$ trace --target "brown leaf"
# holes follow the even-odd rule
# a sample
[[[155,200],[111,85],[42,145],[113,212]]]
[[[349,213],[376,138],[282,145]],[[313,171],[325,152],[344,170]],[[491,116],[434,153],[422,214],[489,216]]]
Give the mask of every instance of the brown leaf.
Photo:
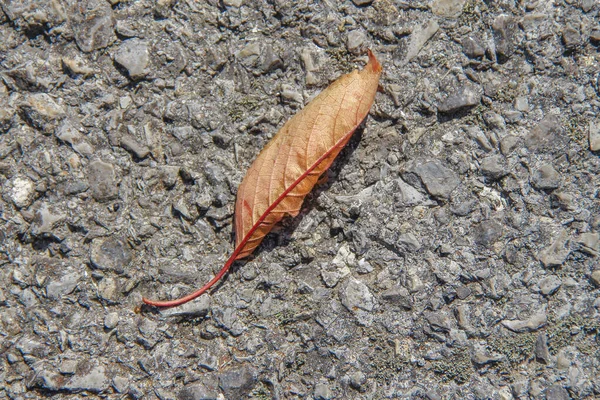
[[[370,110],[376,93],[382,68],[373,54],[369,50],[369,61],[363,70],[346,74],[335,81],[286,123],[264,148],[252,164],[238,189],[235,216],[236,248],[220,272],[202,288],[195,292],[178,300],[163,302],[159,302],[142,299],[145,303],[156,306],[175,306],[189,301],[205,292],[225,274],[235,260],[246,257],[253,252],[275,225],[285,216],[296,216],[299,212],[305,197],[312,189],[321,175],[327,170]]]

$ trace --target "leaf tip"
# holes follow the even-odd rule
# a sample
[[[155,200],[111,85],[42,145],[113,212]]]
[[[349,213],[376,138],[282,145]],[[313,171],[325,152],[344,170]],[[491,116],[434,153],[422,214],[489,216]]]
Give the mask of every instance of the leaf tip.
[[[369,61],[367,65],[367,67],[371,67],[372,71],[378,74],[382,72],[382,66],[377,59],[373,52],[369,49],[367,49]]]

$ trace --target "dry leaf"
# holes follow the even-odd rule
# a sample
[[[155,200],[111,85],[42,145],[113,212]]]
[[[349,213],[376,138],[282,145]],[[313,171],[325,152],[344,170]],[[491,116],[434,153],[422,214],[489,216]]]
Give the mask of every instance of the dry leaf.
[[[191,294],[177,300],[161,302],[142,299],[146,304],[163,307],[180,305],[199,296],[220,280],[234,262],[251,254],[278,221],[287,216],[296,216],[299,212],[305,197],[312,189],[320,177],[329,167],[368,113],[374,100],[382,67],[370,50],[369,61],[363,70],[344,75],[330,85],[285,124],[260,153],[249,169],[238,190],[235,215],[236,248],[220,272],[202,288]]]

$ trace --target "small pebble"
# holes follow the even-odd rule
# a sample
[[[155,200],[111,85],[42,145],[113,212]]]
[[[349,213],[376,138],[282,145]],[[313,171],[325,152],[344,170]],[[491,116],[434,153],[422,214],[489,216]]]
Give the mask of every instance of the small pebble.
[[[372,311],[375,306],[375,300],[368,287],[360,281],[352,277],[351,277],[340,287],[340,299],[342,303],[350,312],[355,312],[357,308],[366,311]]]
[[[567,390],[565,388],[558,384],[550,386],[545,392],[546,397],[546,400],[569,400],[572,398],[569,394]]]
[[[418,55],[420,51],[427,42],[439,29],[439,25],[435,19],[430,19],[414,27],[410,37],[410,41],[404,57],[400,65],[405,65]]]
[[[472,126],[465,129],[466,134],[477,142],[484,150],[489,151],[493,151],[493,146],[489,141],[485,134],[479,126]]]
[[[363,386],[367,381],[367,376],[361,371],[356,371],[352,373],[351,373],[349,377],[350,377],[350,384],[352,388],[360,392]]]
[[[223,4],[228,7],[232,7],[237,8],[241,7],[243,4],[243,0],[223,0]]]
[[[130,96],[126,95],[127,96],[121,96],[119,99],[119,105],[121,108],[122,109],[127,109],[132,103],[132,99]]]
[[[282,90],[281,94],[282,98],[291,102],[302,104],[304,102],[302,94],[295,90],[292,86],[288,85],[282,85]]]
[[[349,32],[347,36],[347,46],[348,50],[352,53],[358,53],[364,44],[366,40],[366,36],[363,32],[358,30],[354,30]]]
[[[246,397],[245,394],[249,393],[252,388],[256,383],[257,379],[256,372],[252,367],[244,366],[226,370],[218,375],[219,386],[223,391],[226,399],[239,399]]]
[[[155,321],[145,318],[146,319],[142,319],[138,327],[139,332],[143,335],[143,336],[148,337],[152,336],[156,331],[159,324]]]
[[[500,149],[502,153],[506,156],[508,155],[515,150],[518,145],[520,141],[520,140],[517,136],[511,135],[507,135],[501,140],[500,145]]]
[[[535,355],[537,361],[545,364],[550,364],[551,358],[547,342],[547,336],[545,332],[540,332],[536,340],[535,349]]]
[[[116,198],[118,191],[116,173],[113,165],[112,164],[97,160],[89,164],[88,171],[88,182],[89,182],[92,195],[96,200],[101,202]]]
[[[547,316],[545,311],[532,315],[529,319],[525,320],[503,320],[501,324],[512,331],[519,333],[528,332],[533,332],[538,330],[546,325],[547,320]]]
[[[128,247],[120,240],[114,237],[110,237],[103,239],[94,239],[91,244],[90,261],[93,266],[101,270],[107,270],[114,271],[118,273],[123,273],[124,269],[132,260],[132,256]]]
[[[463,285],[461,284],[456,287],[456,292],[459,299],[463,300],[467,298],[471,295],[472,292],[469,286]]]
[[[590,279],[593,284],[598,287],[600,287],[600,269],[593,271],[590,276]]]
[[[373,271],[374,267],[369,262],[364,259],[360,259],[357,264],[356,269],[356,271],[360,274],[367,274]]]
[[[78,128],[79,124],[67,118],[61,123],[55,131],[56,137],[62,141],[71,145],[74,150],[83,156],[90,157],[94,151],[94,147],[89,144],[85,137]]]
[[[562,284],[561,280],[558,276],[554,275],[549,275],[551,276],[546,277],[539,282],[540,291],[543,295],[548,296],[554,294],[559,289]]]
[[[532,150],[546,150],[556,148],[561,140],[562,132],[562,126],[558,118],[553,115],[549,115],[540,122],[530,131],[525,140],[525,145]]]
[[[266,46],[262,63],[260,69],[262,73],[267,73],[277,69],[283,67],[283,62],[279,56],[276,53],[272,46],[268,45],[270,46]]]
[[[34,214],[34,218],[30,226],[30,232],[35,236],[39,236],[51,233],[58,223],[62,221],[65,217],[64,215],[52,212],[49,210],[47,203],[43,203]]]
[[[474,106],[480,103],[482,95],[479,89],[471,85],[468,85],[461,87],[454,93],[450,95],[438,105],[438,111],[441,113],[452,113],[464,108]]]
[[[124,20],[118,20],[115,29],[119,36],[126,38],[130,38],[138,36],[139,34],[132,26],[128,21]],[[159,14],[161,11],[165,11],[165,14],[168,15],[168,11],[159,9],[158,3],[157,5],[156,3],[155,14]]]
[[[461,181],[458,175],[451,169],[445,166],[441,161],[435,160],[431,161],[421,160],[417,160],[407,166],[407,171],[416,175],[421,181],[427,190],[432,196],[444,198],[449,198],[451,194]]]
[[[119,376],[115,376],[112,381],[113,387],[116,391],[118,393],[125,393],[129,388],[129,381],[127,378]]]
[[[25,208],[29,206],[33,200],[35,192],[35,187],[33,182],[29,178],[25,177],[21,177],[17,176],[11,180],[9,185],[10,189],[9,195],[10,199],[14,204],[18,208]]]
[[[118,48],[114,58],[117,63],[127,70],[129,77],[133,79],[137,79],[143,77],[148,73],[147,69],[149,62],[149,49],[146,42],[136,38],[132,38],[124,41]]]
[[[506,110],[503,114],[505,118],[506,122],[513,124],[517,123],[523,119],[523,114],[521,111],[515,110]]]
[[[581,0],[578,4],[581,9],[586,13],[590,12],[594,7],[597,3],[597,1],[595,0]]]
[[[508,166],[505,158],[501,155],[493,155],[487,157],[482,160],[480,165],[482,173],[487,177],[494,180],[497,180],[507,175],[509,171],[508,170]]]
[[[567,50],[572,50],[576,48],[582,44],[582,39],[581,34],[578,29],[572,26],[568,26],[562,31],[562,36],[563,42]]]
[[[590,150],[596,152],[596,151],[600,151],[600,122],[598,121],[590,121],[589,125],[589,129],[588,133],[589,137],[589,144]]]
[[[484,120],[487,126],[495,132],[499,132],[499,133],[503,132],[506,128],[506,123],[502,115],[492,111],[486,111],[483,115]]]
[[[86,77],[94,74],[95,70],[87,66],[86,61],[79,57],[71,58],[63,57],[62,60],[63,65],[74,75],[80,75]]]
[[[442,312],[430,312],[425,315],[426,320],[430,325],[431,329],[437,332],[449,332],[451,328],[450,320],[446,314]]]
[[[485,53],[485,49],[481,45],[480,43],[471,37],[466,37],[462,42],[463,50],[464,54],[470,58],[474,59],[483,57]]]
[[[14,109],[11,109],[7,104],[3,104],[3,102],[0,102],[0,133],[5,133],[11,128],[13,123]]]
[[[560,191],[562,192],[554,192],[552,198],[553,202],[557,205],[562,209],[566,211],[574,211],[578,208],[575,200],[575,196],[572,193]]]
[[[104,319],[104,327],[107,329],[113,329],[118,325],[119,321],[119,314],[116,312],[111,312],[106,315]]]
[[[430,6],[432,13],[436,15],[441,17],[454,18],[459,16],[462,14],[463,10],[466,0],[434,0]]]
[[[417,252],[421,247],[421,242],[413,234],[409,232],[410,233],[401,234],[397,240],[396,245],[401,252]]]
[[[133,136],[129,135],[123,135],[120,139],[120,143],[121,147],[130,152],[134,155],[139,159],[144,159],[150,154],[151,150],[145,145],[138,142]]]
[[[82,51],[87,53],[107,47],[115,41],[116,37],[114,29],[116,24],[116,20],[113,15],[113,11],[108,2],[98,2],[94,3],[97,7],[93,10],[88,10],[81,8],[87,12],[84,14],[78,14],[72,20],[74,24],[75,40],[78,46]]]
[[[73,377],[64,385],[64,388],[69,391],[75,392],[88,391],[94,393],[99,393],[107,390],[110,382],[106,369],[103,365],[97,365],[89,367],[85,367],[78,365],[77,371]]]
[[[492,25],[494,41],[495,42],[496,54],[500,63],[507,61],[513,54],[516,48],[514,40],[518,27],[517,20],[511,16],[503,14],[495,18]]]
[[[160,169],[160,175],[164,186],[169,189],[173,188],[177,183],[179,179],[180,167],[176,166],[161,166]]]
[[[554,169],[552,165],[548,164],[544,164],[538,169],[534,173],[532,177],[532,184],[536,189],[543,190],[550,190],[558,188],[560,184],[560,176],[558,172]]]
[[[259,42],[251,42],[236,54],[237,58],[238,58],[247,62],[251,62],[257,60],[261,53],[261,46]]]
[[[578,236],[577,242],[581,245],[580,250],[581,251],[593,257],[599,256],[600,252],[600,233],[586,232]]]
[[[407,289],[401,286],[395,286],[382,293],[382,299],[391,303],[394,303],[399,305],[405,309],[408,310],[412,309],[413,302],[409,292]]]
[[[59,370],[62,374],[69,375],[75,374],[77,365],[79,363],[75,360],[68,359],[63,361],[60,365]]]
[[[64,273],[61,277],[56,280],[51,280],[46,286],[46,296],[52,299],[57,299],[64,295],[67,295],[73,292],[77,286],[78,283],[81,276],[78,272],[71,272],[69,273]]]
[[[28,96],[25,101],[20,106],[20,108],[25,120],[33,127],[41,131],[46,134],[52,134],[60,121],[65,117],[65,109],[60,105],[51,97],[47,94],[43,93],[36,93]]]
[[[111,277],[107,277],[99,281],[98,286],[98,293],[101,299],[111,302],[116,302],[119,296],[118,285],[117,281]]]
[[[329,400],[334,398],[334,395],[326,381],[319,381],[315,386],[313,393],[314,398],[317,400]]]
[[[527,97],[521,96],[514,99],[514,106],[517,111],[524,112],[528,112],[529,110],[529,103]]]
[[[496,353],[492,353],[488,350],[477,346],[473,350],[473,354],[471,358],[474,363],[479,366],[487,365],[496,363],[502,361],[505,357],[504,355]]]
[[[165,317],[175,317],[198,318],[205,317],[209,312],[211,308],[211,296],[202,296],[197,299],[177,307],[161,309],[161,315]]]
[[[496,221],[492,220],[490,221],[485,221],[477,225],[473,230],[473,235],[477,244],[488,247],[492,246],[496,242],[502,237],[504,230],[504,226]]]
[[[570,253],[570,249],[567,245],[569,237],[566,230],[562,230],[558,235],[551,245],[543,249],[538,255],[538,259],[542,262],[545,267],[556,267],[562,265],[566,260]]]

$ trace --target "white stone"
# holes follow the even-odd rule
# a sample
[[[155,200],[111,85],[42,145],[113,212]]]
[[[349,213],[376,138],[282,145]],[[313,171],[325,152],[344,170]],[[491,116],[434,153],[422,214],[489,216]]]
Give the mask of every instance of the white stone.
[[[12,189],[10,193],[10,197],[13,202],[18,208],[22,208],[26,207],[30,205],[35,191],[34,183],[30,179],[23,177],[16,177],[12,182]]]

